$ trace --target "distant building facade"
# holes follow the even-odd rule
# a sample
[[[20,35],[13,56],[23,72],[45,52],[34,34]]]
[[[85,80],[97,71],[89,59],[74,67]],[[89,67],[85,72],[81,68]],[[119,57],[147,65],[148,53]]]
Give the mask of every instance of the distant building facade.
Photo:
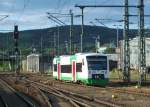
[[[105,54],[108,56],[109,62],[109,69],[112,70],[118,68],[119,57],[118,59],[119,55],[117,54]]]
[[[107,49],[107,47],[99,47],[98,49],[98,53],[105,53]]]
[[[48,72],[52,72],[52,57],[48,56],[43,56],[40,54],[33,53],[29,55],[28,55],[26,60],[22,61],[23,65],[22,64],[23,71],[28,72],[42,72],[40,73],[44,72],[42,73],[46,72],[44,73]]]
[[[39,72],[39,54],[31,54],[27,56],[27,71],[32,72]]]
[[[129,41],[130,51],[130,67],[134,69],[138,69],[139,61],[139,52],[140,52],[138,44],[139,44],[138,38],[134,38]],[[145,38],[145,45],[146,59],[146,66],[150,66],[150,38]],[[120,50],[119,55],[120,53],[120,60],[119,58],[120,63],[119,63],[122,68],[123,66],[123,41],[120,41]]]
[[[139,59],[138,61],[139,57],[138,54],[140,51],[138,45],[138,38],[133,38],[135,39],[130,40],[130,64],[131,68],[132,68],[138,69]],[[150,66],[150,38],[145,38],[145,46],[146,60],[146,66]]]

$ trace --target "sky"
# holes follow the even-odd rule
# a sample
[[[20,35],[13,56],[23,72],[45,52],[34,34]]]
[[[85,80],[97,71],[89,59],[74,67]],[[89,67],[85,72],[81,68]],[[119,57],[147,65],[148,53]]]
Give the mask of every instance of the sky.
[[[81,14],[81,10],[79,8],[75,7],[75,4],[82,5],[123,5],[124,0],[0,0],[0,30],[1,32],[12,30],[14,25],[18,25],[20,30],[39,29],[47,28],[56,26],[59,25],[46,17],[49,15],[45,14],[48,12],[53,13],[70,14],[69,13],[70,8],[73,11],[74,15],[79,15]],[[123,19],[123,8],[85,8],[84,11],[84,23],[87,25],[93,25],[102,26],[101,24],[95,21],[95,18],[111,19],[115,19],[118,20]],[[117,27],[115,25],[120,26],[118,27],[123,28],[123,23],[119,22],[113,22],[101,21],[108,27],[113,28]],[[69,25],[70,23],[70,17],[66,17],[59,15],[54,15],[57,17],[66,24]],[[137,28],[137,24],[138,20],[137,17],[131,17],[129,21],[133,23],[130,26],[130,28]],[[150,15],[150,0],[144,0],[145,2],[145,14],[146,14]],[[74,24],[81,24],[81,17],[74,17]],[[138,13],[137,8],[130,8],[130,14],[136,14]],[[129,0],[129,4],[132,5],[136,5],[138,4],[138,0]],[[145,27],[149,27],[150,21],[148,16],[146,19],[145,17]],[[9,17],[4,18],[6,14]],[[92,21],[94,24],[89,23]]]

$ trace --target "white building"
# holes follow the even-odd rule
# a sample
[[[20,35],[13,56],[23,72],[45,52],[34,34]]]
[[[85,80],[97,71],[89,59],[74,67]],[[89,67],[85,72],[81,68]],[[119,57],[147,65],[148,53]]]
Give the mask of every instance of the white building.
[[[118,54],[105,54],[107,55],[109,60],[116,61],[118,62],[119,56]]]
[[[138,53],[140,52],[138,44],[139,40],[138,42],[138,38],[133,38],[135,39],[130,40],[129,44],[130,42],[130,66],[133,68],[138,69],[138,65],[139,63],[138,59],[139,59]],[[146,66],[150,66],[150,38],[145,38],[145,46],[146,60]]]
[[[139,59],[139,52],[140,52],[138,44],[139,44],[138,38],[134,38],[129,41],[130,49],[130,67],[134,69],[138,69]],[[146,59],[146,66],[150,66],[150,38],[145,38],[145,45]],[[121,41],[121,47],[120,48],[121,52],[120,50],[121,58],[120,56],[121,60],[121,64],[120,62],[121,66],[123,66],[123,61],[122,63],[123,59],[123,41]]]
[[[31,54],[27,56],[27,71],[32,72],[39,72],[39,54]]]
[[[105,53],[105,52],[107,49],[107,47],[99,47],[98,49],[98,53]]]

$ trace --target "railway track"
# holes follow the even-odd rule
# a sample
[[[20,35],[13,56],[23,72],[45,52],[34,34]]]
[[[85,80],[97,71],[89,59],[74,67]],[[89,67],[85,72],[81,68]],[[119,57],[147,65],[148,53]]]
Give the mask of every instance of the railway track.
[[[108,86],[103,88],[103,87],[89,86],[82,84],[78,84],[69,82],[59,81],[55,81],[54,79],[53,83],[49,83],[51,84],[55,84],[53,85],[58,84],[62,84],[66,85],[79,86],[85,88],[92,88],[96,90],[106,90],[119,93],[123,93],[135,95],[143,96],[150,97],[150,93],[149,92],[145,92],[141,90],[139,90],[135,88],[134,87],[134,91],[133,89],[118,88],[114,87],[116,88],[112,87],[110,87]],[[44,82],[40,82],[43,83],[44,85]],[[47,81],[46,83],[48,83]]]
[[[0,98],[0,103],[1,107],[8,107],[7,103],[5,101],[1,95]]]
[[[2,91],[0,94],[0,105],[1,103],[0,107],[38,107],[28,99],[27,96],[24,95],[18,92],[9,85],[4,81],[1,79],[0,80],[0,85],[2,89],[3,87],[3,92],[1,89],[0,91]]]
[[[108,86],[103,88],[103,87],[88,86],[83,84],[79,84],[68,82],[53,80],[49,80],[49,78],[46,78],[44,81],[42,80],[40,75],[35,75],[37,76],[33,75],[29,75],[34,78],[34,77],[37,78],[33,81],[37,82],[41,82],[43,84],[48,84],[46,83],[54,85],[57,84],[63,85],[62,84],[70,86],[71,85],[72,86],[76,86],[86,88],[92,88],[96,90],[106,90],[111,91],[117,93],[123,93],[135,95],[143,96],[150,97],[150,93],[148,92],[144,92],[143,90],[137,89],[133,88],[135,89],[126,89],[128,88],[124,89],[125,88],[110,87]]]
[[[106,107],[104,106],[113,107],[120,107],[122,106],[106,101],[100,100],[95,98],[91,98],[87,96],[78,94],[76,93],[71,92],[61,89],[59,89],[55,87],[50,87],[46,85],[44,85],[40,83],[29,80],[26,79],[27,82],[29,82],[33,85],[37,87],[44,92],[47,93],[55,95],[55,96],[63,98],[67,100],[75,107],[92,107],[90,106],[97,107],[102,106]]]
[[[124,89],[123,87],[119,88],[109,87],[104,87],[106,88],[100,87],[90,86],[79,84],[69,83],[71,82],[58,81],[38,76],[33,76],[35,75],[30,76],[22,75],[19,77],[20,76],[16,76],[20,78],[20,82],[21,80],[25,82],[25,80],[27,84],[31,84],[35,86],[33,87],[38,87],[49,99],[50,103],[53,103],[50,98],[51,96],[55,96],[58,99],[65,99],[63,100],[68,101],[67,103],[74,107],[89,107],[93,106],[97,107],[102,106],[115,107],[122,106],[126,105],[124,103],[120,103],[117,101],[112,99],[112,100],[110,98],[111,98],[110,96],[114,94],[117,95],[118,98],[116,99],[121,99],[123,98],[122,95],[127,97],[131,95],[135,95],[132,97],[128,98],[135,102],[139,100],[136,98],[143,96],[142,98],[148,99],[150,97],[150,93],[147,93],[138,89],[134,88],[131,90],[126,87]],[[102,96],[104,95],[99,92],[104,92],[102,91],[109,92],[110,92],[110,94],[109,98],[107,97],[105,96],[106,99],[105,99],[99,96],[102,95]],[[95,92],[90,92],[90,94],[87,93],[87,90],[91,90],[91,91],[95,90]],[[80,93],[79,89],[83,90],[83,94],[78,94],[76,93]],[[100,94],[98,96],[95,96],[96,92]],[[78,88],[73,90],[72,90],[73,88]],[[56,107],[54,106],[52,105],[52,107]],[[110,99],[111,100],[107,100],[107,99]],[[9,79],[11,77],[10,75]],[[86,91],[86,92],[84,91],[85,89]],[[93,95],[95,97],[92,97]],[[63,106],[66,107],[68,106]],[[15,78],[14,76],[13,78]],[[121,97],[120,95],[121,93]],[[90,95],[91,97],[89,97]],[[146,98],[144,97],[148,97]],[[69,105],[68,107],[70,107]],[[72,88],[69,88],[70,87]],[[92,96],[91,95],[92,93]],[[84,96],[85,95],[87,96]],[[134,100],[135,99],[137,100]]]

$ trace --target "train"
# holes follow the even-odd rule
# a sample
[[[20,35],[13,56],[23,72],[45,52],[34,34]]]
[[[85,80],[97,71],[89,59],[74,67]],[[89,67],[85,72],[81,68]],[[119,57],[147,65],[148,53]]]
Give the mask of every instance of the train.
[[[108,78],[109,72],[109,61],[107,55],[102,54],[98,53],[77,53],[73,55],[64,55],[58,56],[53,59],[53,76],[56,80],[60,80],[69,81],[91,85],[106,86],[109,80]]]

